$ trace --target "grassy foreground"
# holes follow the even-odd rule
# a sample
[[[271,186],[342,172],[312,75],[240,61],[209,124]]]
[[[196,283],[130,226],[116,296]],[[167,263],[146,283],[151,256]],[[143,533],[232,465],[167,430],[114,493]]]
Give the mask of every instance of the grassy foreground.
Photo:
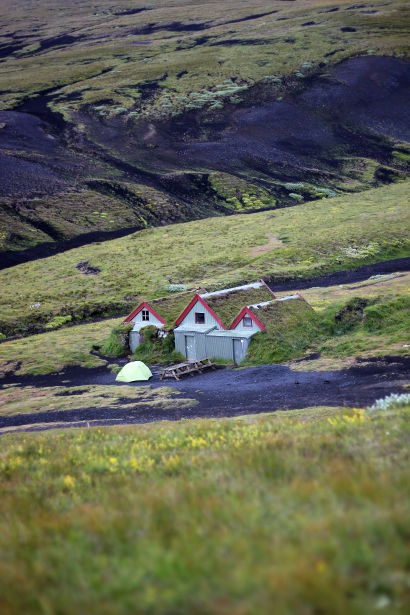
[[[408,521],[410,502],[408,474],[409,407],[378,412],[324,408],[222,420],[200,420],[122,428],[107,428],[3,436],[0,457],[1,514],[0,519],[0,610],[5,615],[24,613],[96,614],[155,613],[283,614],[330,613],[335,615],[408,612]]]
[[[0,333],[11,335],[59,325],[58,316],[77,322],[92,317],[125,314],[136,305],[139,297],[150,298],[163,296],[169,282],[183,283],[189,288],[205,287],[211,289],[271,276],[281,279],[294,276],[307,278],[326,272],[344,269],[353,269],[364,263],[377,262],[409,254],[409,219],[410,181],[352,195],[316,201],[277,211],[210,219],[142,231],[124,238],[86,246],[44,259],[20,265],[0,272]],[[101,270],[97,276],[85,275],[75,267],[82,260]]]

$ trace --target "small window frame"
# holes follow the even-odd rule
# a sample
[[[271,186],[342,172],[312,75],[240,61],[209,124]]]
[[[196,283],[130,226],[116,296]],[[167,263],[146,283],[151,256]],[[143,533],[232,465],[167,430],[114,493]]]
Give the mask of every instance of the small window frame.
[[[195,324],[201,324],[201,325],[205,324],[205,312],[195,312]]]
[[[243,318],[243,327],[246,328],[252,328],[253,326],[253,320],[249,315],[245,315]],[[250,322],[250,324],[246,324],[246,321]]]
[[[141,311],[141,318],[142,322],[150,322],[150,313],[148,309],[147,308],[143,308]]]

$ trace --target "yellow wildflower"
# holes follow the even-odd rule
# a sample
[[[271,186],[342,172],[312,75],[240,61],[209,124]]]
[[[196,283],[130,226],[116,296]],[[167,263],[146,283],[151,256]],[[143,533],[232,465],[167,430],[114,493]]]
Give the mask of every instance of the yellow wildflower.
[[[75,483],[75,478],[70,475],[66,475],[63,480],[63,484],[66,489],[71,489],[74,487]]]

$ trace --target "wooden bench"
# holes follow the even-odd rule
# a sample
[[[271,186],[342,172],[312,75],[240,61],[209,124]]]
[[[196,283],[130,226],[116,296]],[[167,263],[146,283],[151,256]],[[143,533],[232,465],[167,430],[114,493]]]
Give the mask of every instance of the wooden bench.
[[[191,376],[195,373],[201,373],[205,368],[211,367],[215,369],[216,365],[208,359],[205,360],[186,362],[181,363],[164,368],[160,373],[160,380],[163,380],[165,378],[174,378],[177,380],[179,380],[181,376],[187,375],[191,375]]]

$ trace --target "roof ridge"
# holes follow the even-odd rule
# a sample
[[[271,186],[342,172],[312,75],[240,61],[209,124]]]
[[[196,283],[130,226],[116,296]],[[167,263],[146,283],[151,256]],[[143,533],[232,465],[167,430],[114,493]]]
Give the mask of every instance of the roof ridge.
[[[205,299],[215,296],[227,294],[241,290],[254,289],[262,288],[265,284],[261,281],[257,281],[255,282],[239,286],[223,289],[216,291],[207,292],[202,294],[199,293],[201,297]]]

